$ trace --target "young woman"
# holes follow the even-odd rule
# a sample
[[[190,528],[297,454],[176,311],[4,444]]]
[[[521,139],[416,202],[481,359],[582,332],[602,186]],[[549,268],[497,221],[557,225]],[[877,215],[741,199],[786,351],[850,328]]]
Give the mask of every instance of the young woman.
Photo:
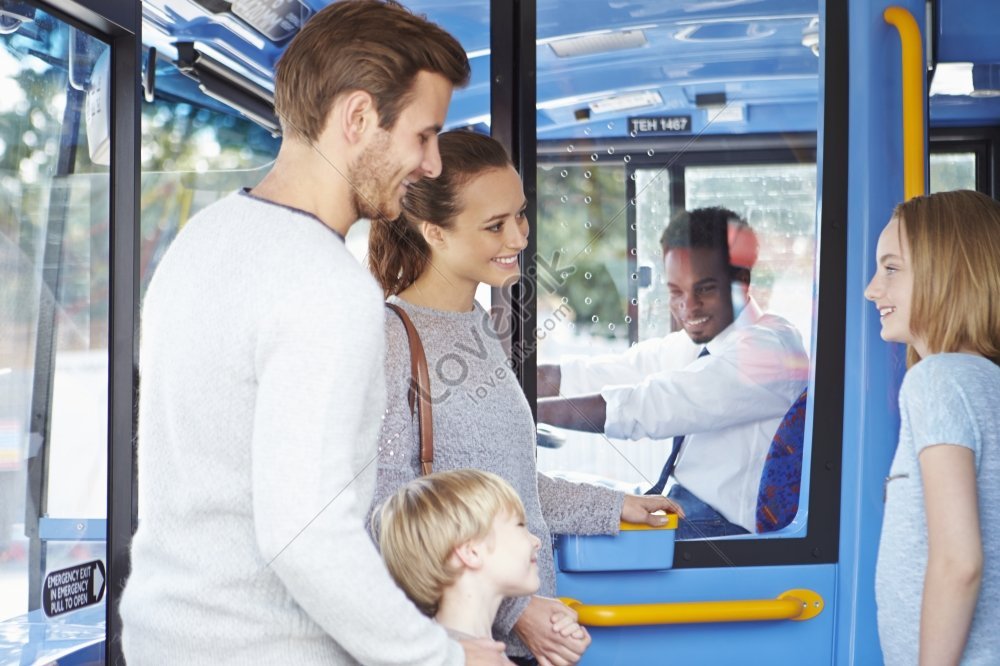
[[[886,664],[1000,664],[1000,504],[1000,203],[973,191],[954,191],[918,197],[897,206],[877,245],[877,270],[864,295],[878,307],[883,340],[908,344],[908,369],[899,394],[901,437],[886,482],[886,506],[876,574],[879,632]]]
[[[666,498],[627,496],[602,487],[564,482],[537,473],[535,462],[535,427],[530,409],[487,312],[474,300],[478,285],[507,286],[519,277],[518,254],[527,246],[526,202],[520,179],[502,146],[490,138],[467,131],[455,131],[438,136],[443,171],[436,180],[425,179],[408,185],[401,220],[373,224],[369,242],[369,264],[389,299],[406,311],[420,336],[428,361],[433,407],[434,471],[472,467],[492,472],[509,481],[524,502],[528,529],[545,544],[551,544],[550,533],[616,533],[620,519],[658,524],[666,519],[651,512],[676,507]],[[492,631],[508,645],[508,654],[523,664],[534,654],[541,664],[558,665],[576,663],[590,639],[561,636],[552,625],[569,610],[555,599],[555,576],[551,548],[543,547],[537,557],[542,584],[537,596],[504,600]],[[409,342],[399,317],[387,312],[386,325],[388,405],[382,429],[375,506],[402,485],[419,474],[419,435],[406,398],[411,378]]]

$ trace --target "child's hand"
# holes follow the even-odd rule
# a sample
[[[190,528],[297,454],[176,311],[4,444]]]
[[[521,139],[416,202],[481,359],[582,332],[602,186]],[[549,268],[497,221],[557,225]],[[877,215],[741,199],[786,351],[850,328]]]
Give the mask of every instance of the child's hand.
[[[553,630],[564,637],[576,639],[582,641],[590,636],[583,627],[577,622],[575,617],[568,613],[557,612],[552,615],[551,620],[553,626]]]

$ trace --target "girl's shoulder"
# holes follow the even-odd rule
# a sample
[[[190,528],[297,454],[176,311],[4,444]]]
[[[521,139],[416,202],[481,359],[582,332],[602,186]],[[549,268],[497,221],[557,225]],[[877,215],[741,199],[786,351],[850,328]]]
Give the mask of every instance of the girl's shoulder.
[[[901,390],[901,394],[927,394],[932,395],[950,392],[956,392],[964,394],[977,394],[981,393],[996,395],[1000,392],[1000,367],[980,355],[961,353],[940,353],[928,356],[912,367],[905,375]]]

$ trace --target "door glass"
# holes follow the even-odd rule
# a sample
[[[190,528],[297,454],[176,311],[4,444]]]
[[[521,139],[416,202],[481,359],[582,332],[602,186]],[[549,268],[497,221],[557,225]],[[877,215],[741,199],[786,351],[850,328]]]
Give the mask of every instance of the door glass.
[[[655,484],[678,436],[686,436],[669,488],[686,477],[704,491],[706,505],[720,505],[727,520],[757,533],[758,490],[765,478],[765,457],[782,420],[811,381],[818,243],[816,139],[819,128],[819,15],[811,3],[765,13],[715,2],[681,9],[669,3],[645,6],[639,27],[631,6],[588,2],[586,11],[557,14],[539,4],[537,60],[537,312],[538,364],[561,367],[561,400],[626,386],[636,400],[627,408],[610,402],[606,423],[588,412],[576,412],[597,435],[570,428],[543,429],[537,464],[543,472],[641,493]],[[755,249],[748,265],[739,265],[729,240],[718,290],[732,303],[727,314],[696,313],[682,327],[670,310],[676,299],[666,281],[661,236],[687,210],[724,207],[749,225]],[[689,367],[707,343],[722,357],[698,365],[729,363],[745,375],[767,366],[783,384],[781,400],[765,409],[757,394],[738,392],[720,381],[693,407],[673,384],[699,385]],[[808,508],[808,472],[794,489],[796,505],[781,528],[759,530],[766,537],[804,534]],[[736,352],[737,340],[757,326],[781,328],[788,342],[778,359],[752,339],[747,352]],[[726,429],[741,430],[726,453],[720,443]],[[810,436],[805,432],[800,463],[808,471]],[[703,320],[722,324],[705,335],[694,332]],[[650,386],[665,387],[661,403],[652,402]],[[764,393],[776,384],[763,378],[753,386]],[[712,404],[733,405],[709,419]],[[642,422],[624,413],[631,409],[644,414]],[[756,414],[736,424],[734,413]],[[737,233],[722,222],[723,233]]]
[[[107,44],[37,9],[26,9],[0,37],[0,207],[0,621],[9,621],[30,611],[35,621],[53,624],[95,625],[103,635],[103,579],[106,532],[109,277],[110,49]],[[64,587],[55,572],[71,568],[70,578],[88,577],[87,590]]]
[[[745,218],[758,237],[759,255],[752,273],[751,294],[763,310],[782,316],[796,327],[806,342],[812,338],[814,259],[816,249],[816,211],[817,173],[815,164],[780,163],[713,167],[689,167],[685,173],[688,207],[692,209],[704,206],[724,206]]]

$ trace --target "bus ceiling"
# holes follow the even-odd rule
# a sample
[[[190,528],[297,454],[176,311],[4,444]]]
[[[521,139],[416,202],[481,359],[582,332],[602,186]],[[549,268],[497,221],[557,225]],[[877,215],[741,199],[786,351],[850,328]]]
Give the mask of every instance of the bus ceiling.
[[[641,134],[654,122],[679,133],[732,134],[816,131],[819,87],[820,3],[816,0],[762,0],[718,3],[633,0],[626,2],[588,2],[587,11],[579,11],[577,0],[537,0],[537,130],[539,140],[584,138],[620,137]],[[231,0],[146,0],[143,4],[143,40],[160,54],[157,91],[204,105],[204,94],[277,132],[272,106],[273,69],[290,37],[328,0]],[[990,30],[1000,22],[1000,4],[992,0],[941,0],[933,4],[927,64],[932,78],[930,120],[935,125],[989,123],[1000,117],[1000,63],[1000,44]],[[447,123],[448,128],[490,126],[490,8],[487,0],[411,0],[403,4],[437,22],[458,37],[468,52],[473,73],[469,87],[455,93]],[[178,70],[197,82],[196,87],[174,75]]]

